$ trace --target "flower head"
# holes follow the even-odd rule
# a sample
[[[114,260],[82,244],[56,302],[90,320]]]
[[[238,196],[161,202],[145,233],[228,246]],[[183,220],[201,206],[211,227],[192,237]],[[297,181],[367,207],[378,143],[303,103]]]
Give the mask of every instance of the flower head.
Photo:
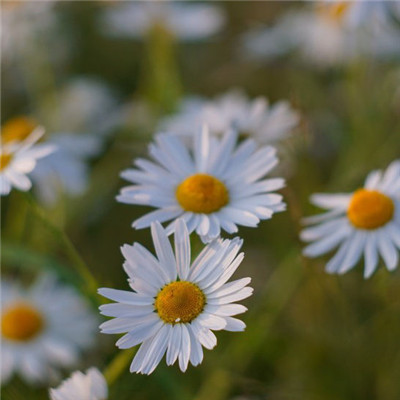
[[[168,233],[174,232],[175,218],[182,216],[188,225],[189,232],[196,231],[203,241],[209,241],[219,236],[221,228],[230,233],[238,232],[237,225],[256,227],[261,219],[270,219],[274,212],[283,211],[285,206],[280,195],[271,192],[283,187],[284,181],[280,178],[262,179],[278,162],[275,149],[269,146],[258,149],[256,143],[249,139],[237,146],[237,133],[231,130],[220,139],[210,136],[206,127],[196,134],[193,155],[175,135],[163,134],[156,135],[156,143],[150,145],[150,153],[156,162],[140,159],[136,160],[137,169],[127,169],[121,176],[135,184],[124,188],[116,199],[122,203],[146,205],[159,208],[133,222],[133,227],[138,229],[148,227],[154,221],[172,221],[167,228]]]
[[[172,1],[147,1],[143,2],[132,2],[113,7],[105,13],[103,21],[104,30],[110,35],[115,36],[141,37],[157,27],[161,27],[165,31],[181,40],[186,41],[200,40],[212,35],[219,31],[225,22],[225,17],[221,9],[214,5],[208,4],[189,4]]]
[[[98,292],[117,303],[100,306],[101,313],[115,318],[100,325],[102,332],[110,334],[127,333],[116,342],[119,348],[124,349],[142,344],[131,365],[130,371],[149,375],[157,366],[165,354],[167,365],[173,365],[178,358],[181,371],[186,371],[189,362],[195,366],[201,363],[203,358],[203,346],[210,350],[218,343],[212,330],[242,331],[245,327],[244,323],[232,316],[245,312],[246,307],[234,303],[252,295],[252,290],[248,285],[250,278],[244,278],[226,284],[243,259],[243,253],[237,255],[242,243],[241,239],[226,240],[218,239],[208,244],[192,263],[189,234],[184,219],[178,219],[176,224],[174,253],[164,228],[157,222],[152,223],[151,230],[157,258],[136,242],[133,246],[125,245],[121,249],[125,259],[124,268],[129,277],[129,284],[134,292],[103,288]]]
[[[86,375],[80,371],[76,371],[57,388],[50,389],[50,396],[51,400],[106,400],[108,396],[108,388],[104,377],[97,368],[92,367],[86,371]]]
[[[80,351],[93,343],[93,337],[95,333],[96,319],[84,301],[71,289],[56,282],[55,277],[48,275],[43,275],[28,289],[24,289],[15,283],[3,280],[1,287],[1,345],[2,349],[1,376],[3,382],[8,380],[14,372],[18,372],[27,382],[41,382],[50,381],[58,377],[57,368],[70,366],[78,361]]]
[[[181,110],[175,115],[165,118],[160,127],[165,131],[184,136],[193,136],[193,126],[200,128],[203,124],[207,125],[211,133],[220,136],[229,129],[234,129],[238,131],[241,137],[250,137],[262,144],[272,143],[285,138],[288,134],[299,122],[299,115],[286,100],[271,105],[266,98],[260,97],[253,100],[248,99],[242,92],[233,90],[210,101],[188,98],[181,106]]]
[[[27,119],[19,118],[6,123],[2,132],[1,138],[2,144],[0,150],[0,195],[8,195],[13,187],[23,191],[27,191],[31,188],[32,184],[27,174],[32,172],[37,165],[37,161],[55,151],[55,146],[44,144],[39,144],[35,143],[44,135],[44,129],[41,127],[35,127],[34,123]]]
[[[251,58],[268,60],[292,52],[297,52],[307,62],[319,67],[338,65],[349,63],[361,56],[384,57],[397,56],[400,52],[400,33],[390,17],[390,2],[380,1],[346,1],[327,0],[310,3],[305,10],[289,12],[281,17],[273,27],[257,28],[245,34],[244,39],[244,47]]]
[[[315,242],[304,248],[304,254],[310,257],[315,257],[328,252],[339,245],[339,250],[326,266],[328,272],[342,274],[353,268],[364,254],[364,278],[370,277],[376,269],[380,255],[389,271],[395,269],[399,261],[398,250],[400,246],[400,161],[395,161],[387,168],[386,172],[374,171],[368,175],[364,187],[352,193],[331,195],[317,194],[312,196],[311,201],[316,205],[329,210],[326,214],[307,218],[305,222],[316,225],[302,231],[301,237],[304,241]]]

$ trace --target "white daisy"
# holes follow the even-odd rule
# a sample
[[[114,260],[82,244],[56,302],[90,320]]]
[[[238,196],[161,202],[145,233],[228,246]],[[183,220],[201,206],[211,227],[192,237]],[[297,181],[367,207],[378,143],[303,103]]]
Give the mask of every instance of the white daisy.
[[[174,116],[165,118],[160,127],[169,132],[185,136],[193,135],[193,126],[201,127],[205,123],[213,134],[221,135],[229,129],[236,129],[242,136],[254,138],[258,142],[264,144],[275,142],[284,139],[288,134],[299,122],[299,114],[293,109],[287,101],[279,101],[271,106],[265,97],[259,97],[253,100],[248,99],[241,91],[233,90],[211,101],[202,100],[195,98],[189,98],[182,103],[180,111]]]
[[[44,130],[41,126],[28,133],[25,129],[10,130],[7,123],[2,129],[0,155],[0,195],[8,195],[13,187],[23,191],[27,191],[31,188],[32,184],[27,174],[33,171],[39,159],[44,157],[55,151],[55,147],[51,145],[35,143],[44,135]],[[15,126],[21,128],[21,124],[17,123]]]
[[[49,275],[43,275],[29,288],[23,288],[14,282],[3,280],[1,284],[1,346],[2,350],[1,369],[1,376],[2,382],[7,381],[14,372],[18,372],[24,379],[30,382],[48,382],[58,377],[57,368],[62,367],[69,367],[78,361],[80,351],[94,342],[97,319],[85,302],[75,291],[68,287],[57,283],[54,277]]]
[[[255,141],[248,139],[237,146],[237,132],[229,131],[221,140],[209,135],[208,129],[204,127],[195,137],[193,155],[189,151],[177,136],[166,134],[156,134],[156,142],[150,145],[149,150],[155,162],[139,159],[135,161],[136,169],[129,169],[122,172],[121,176],[135,185],[124,187],[117,197],[118,201],[129,204],[140,204],[158,208],[133,222],[133,227],[137,229],[146,228],[154,221],[163,222],[173,220],[167,228],[168,233],[173,232],[175,219],[182,216],[188,225],[189,232],[196,231],[203,241],[208,241],[219,236],[221,228],[231,234],[238,231],[237,225],[256,227],[260,220],[271,218],[274,212],[282,211],[286,208],[281,195],[270,192],[284,187],[284,180],[280,178],[262,179],[278,162],[275,148],[268,146],[257,149]]]
[[[60,193],[66,193],[72,196],[76,196],[82,194],[88,186],[89,160],[100,152],[102,141],[101,137],[93,135],[55,132],[46,138],[45,144],[35,145],[35,156],[39,152],[41,158],[29,172],[34,185],[35,193],[39,200],[48,205],[54,204]],[[33,144],[32,136],[38,140],[43,133],[41,128],[40,135],[34,132],[38,124],[33,119],[22,116],[18,116],[8,121],[2,128],[2,138],[5,145],[4,152],[8,154],[8,149],[20,149],[23,143]],[[29,188],[27,177],[23,183]],[[9,159],[4,157],[4,166],[7,160]],[[51,153],[45,150],[52,149]],[[13,166],[9,161],[10,168]]]
[[[149,374],[156,368],[166,352],[166,363],[171,366],[178,358],[180,370],[186,371],[189,361],[195,366],[201,363],[203,358],[203,346],[210,350],[218,343],[212,330],[242,331],[245,327],[244,322],[232,317],[247,310],[243,305],[233,303],[249,297],[253,291],[248,285],[250,278],[244,278],[226,284],[243,259],[243,253],[237,255],[242,243],[241,239],[226,240],[218,239],[207,245],[191,264],[190,238],[185,222],[179,218],[175,234],[175,256],[166,233],[158,221],[151,224],[151,230],[157,258],[136,242],[133,246],[126,245],[121,248],[125,259],[124,268],[129,277],[129,283],[134,292],[103,288],[98,293],[118,303],[107,304],[100,307],[102,314],[116,318],[101,324],[101,332],[110,334],[127,333],[115,343],[123,350],[142,343],[130,367],[131,372]]]
[[[400,246],[400,161],[395,161],[387,168],[386,172],[374,171],[369,174],[363,188],[349,194],[314,194],[311,199],[312,203],[329,211],[324,214],[307,218],[305,223],[317,225],[306,229],[301,234],[302,241],[315,242],[307,246],[304,250],[305,256],[316,257],[326,253],[339,246],[339,250],[326,266],[327,272],[342,274],[353,268],[364,254],[364,278],[370,277],[377,267],[380,255],[383,259],[386,266],[390,271],[396,268],[399,262],[398,250]]]
[[[50,396],[51,400],[106,400],[108,396],[108,388],[104,377],[98,369],[92,367],[86,371],[86,374],[79,371],[75,371],[70,378],[66,379],[58,388],[50,389]]]
[[[288,13],[282,17],[274,26],[266,28],[257,28],[244,35],[244,46],[250,56],[256,59],[271,59],[292,51],[297,51],[306,61],[318,66],[327,66],[341,64],[349,62],[360,56],[368,56],[384,57],[400,54],[400,31],[395,29],[390,17],[390,2],[378,1],[338,1],[326,0],[311,3],[307,9]]]
[[[220,8],[214,5],[208,4],[187,4],[187,2],[165,1],[142,1],[138,2],[128,2],[124,4],[114,5],[106,11],[102,20],[102,27],[105,32],[111,36],[124,36],[137,38],[145,36],[147,33],[156,27],[161,27],[179,39],[185,41],[201,40],[214,34],[220,30],[225,22],[225,16]]]

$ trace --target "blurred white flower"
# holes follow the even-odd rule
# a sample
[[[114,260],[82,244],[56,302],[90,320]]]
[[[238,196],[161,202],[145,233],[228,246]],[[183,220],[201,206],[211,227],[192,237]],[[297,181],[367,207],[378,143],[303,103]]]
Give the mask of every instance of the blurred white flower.
[[[216,33],[221,29],[225,22],[225,16],[220,7],[209,4],[194,4],[190,2],[182,1],[162,1],[151,1],[123,2],[110,6],[103,16],[101,25],[105,33],[111,36],[124,36],[138,38],[142,37],[155,27],[162,27],[179,39],[185,41],[192,41],[204,39]]]
[[[29,383],[50,382],[58,378],[58,368],[69,367],[75,364],[79,359],[80,351],[94,343],[97,319],[83,299],[70,287],[57,283],[53,275],[41,275],[30,288],[23,288],[13,281],[3,280],[1,284],[1,347],[2,351],[1,364],[1,381],[5,383],[14,373],[18,373]]]
[[[207,125],[212,134],[221,135],[229,129],[236,129],[241,136],[254,138],[258,143],[265,144],[275,142],[286,138],[289,133],[299,122],[300,118],[298,113],[292,109],[288,101],[280,101],[271,105],[265,97],[259,97],[253,100],[248,99],[241,91],[233,90],[213,100],[208,101],[197,98],[189,98],[183,101],[177,114],[165,118],[161,122],[160,129],[165,131],[184,136],[189,136],[193,134],[194,128],[200,128],[203,124]]]
[[[57,59],[64,56],[66,50],[68,51],[68,44],[59,33],[55,34],[59,26],[54,10],[55,1],[51,0],[39,1],[29,1],[10,0],[1,2],[1,28],[2,38],[1,43],[2,63],[10,62],[14,57],[23,54],[30,54],[34,56],[37,49],[37,44],[45,45],[49,53],[49,57]],[[51,44],[51,51],[47,48]]]
[[[103,333],[112,334],[127,333],[116,342],[119,349],[126,349],[142,343],[130,367],[130,371],[145,374],[152,373],[166,353],[166,363],[171,366],[178,360],[181,371],[185,372],[189,363],[197,367],[203,360],[203,346],[209,350],[215,347],[217,340],[212,330],[243,331],[246,325],[240,320],[232,317],[247,311],[246,307],[235,303],[250,296],[254,290],[246,285],[250,284],[251,278],[243,278],[227,283],[242,261],[245,254],[239,252],[243,241],[238,238],[227,240],[217,239],[205,247],[192,263],[189,232],[183,219],[178,219],[174,238],[175,253],[160,222],[152,222],[151,230],[157,258],[138,243],[122,246],[122,252],[125,258],[124,268],[132,291],[126,291],[104,288],[98,290],[100,294],[116,302],[100,306],[101,314],[115,318],[104,323],[100,327]]]
[[[329,211],[324,214],[310,217],[305,219],[306,224],[316,224],[316,226],[305,229],[301,234],[302,241],[313,242],[304,249],[305,256],[316,257],[331,251],[339,245],[339,249],[334,256],[327,264],[326,270],[331,273],[343,274],[353,268],[364,254],[364,277],[368,278],[373,274],[377,267],[381,255],[388,270],[393,271],[399,264],[400,234],[400,161],[393,161],[385,172],[379,171],[373,171],[368,175],[363,188],[349,194],[314,194],[311,199],[312,203]]]
[[[50,396],[51,400],[106,400],[108,396],[108,388],[104,377],[97,368],[92,367],[86,371],[86,374],[76,370],[69,379],[64,380],[60,386],[50,390]]]
[[[23,191],[27,191],[33,186],[27,175],[33,171],[37,165],[38,160],[47,156],[56,150],[55,146],[48,144],[37,144],[37,142],[44,134],[44,129],[41,127],[34,128],[30,121],[22,119],[15,120],[5,124],[2,128],[0,154],[0,195],[8,195],[13,187]],[[29,130],[25,129],[27,123]]]
[[[54,130],[65,132],[87,132],[94,136],[108,136],[120,122],[120,108],[117,97],[113,90],[103,82],[94,78],[82,76],[71,79],[57,93],[57,104],[48,103],[46,108],[47,116],[46,121],[50,127]]]
[[[134,184],[123,188],[117,198],[121,203],[146,205],[157,209],[134,221],[133,227],[137,229],[146,228],[154,221],[164,222],[172,220],[166,230],[170,233],[174,231],[176,218],[182,216],[187,223],[189,232],[196,231],[203,241],[207,242],[219,236],[222,229],[230,233],[238,232],[237,225],[256,227],[261,220],[271,219],[274,213],[286,210],[280,194],[272,193],[285,185],[282,178],[263,179],[278,163],[275,148],[268,146],[259,148],[254,140],[248,139],[238,145],[237,131],[229,131],[220,139],[210,135],[206,126],[193,135],[195,141],[192,153],[176,135],[158,134],[154,143],[149,146],[149,151],[155,162],[137,158],[135,164],[139,169],[129,169],[122,172],[121,176]]]
[[[308,4],[306,10],[292,11],[282,16],[274,26],[266,28],[257,28],[245,34],[243,39],[245,50],[251,58],[269,60],[292,51],[299,52],[303,59],[318,66],[327,66],[347,63],[361,56],[383,57],[400,56],[400,30],[396,28],[391,20],[390,11],[390,2],[358,0],[345,2],[341,1],[326,0]]]
[[[101,152],[102,142],[101,138],[89,135],[81,135],[70,133],[56,133],[51,135],[47,142],[56,146],[56,150],[39,161],[36,168],[32,171],[31,176],[35,186],[35,193],[40,201],[47,205],[53,205],[57,200],[59,195],[65,193],[71,196],[77,196],[84,193],[88,186],[89,176],[89,159]]]

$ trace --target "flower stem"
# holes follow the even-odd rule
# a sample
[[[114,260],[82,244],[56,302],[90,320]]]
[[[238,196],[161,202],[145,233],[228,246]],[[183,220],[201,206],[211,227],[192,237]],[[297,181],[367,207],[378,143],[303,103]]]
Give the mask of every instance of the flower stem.
[[[99,286],[95,278],[69,238],[63,231],[56,226],[46,217],[45,213],[37,204],[30,194],[25,193],[25,197],[30,209],[38,220],[40,220],[45,228],[50,232],[62,248],[81,277],[85,282],[85,292],[97,300],[97,289]]]
[[[108,386],[111,386],[126,369],[128,364],[130,363],[137,351],[138,347],[133,348],[118,352],[118,353],[112,360],[103,372],[103,374],[107,382]]]

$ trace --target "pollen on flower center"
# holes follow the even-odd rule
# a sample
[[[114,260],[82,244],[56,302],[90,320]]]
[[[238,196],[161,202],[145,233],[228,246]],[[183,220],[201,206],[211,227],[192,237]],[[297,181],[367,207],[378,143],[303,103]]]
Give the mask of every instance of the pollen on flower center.
[[[38,125],[35,121],[27,117],[23,116],[19,116],[12,119],[6,122],[2,127],[1,134],[2,142],[6,143],[14,141],[21,141],[27,138],[33,131]]]
[[[189,323],[201,313],[204,307],[206,300],[205,296],[199,287],[191,282],[185,281],[176,281],[164,286],[158,294],[155,301],[155,308],[158,314],[163,321],[170,324],[181,323]]]
[[[317,4],[318,10],[322,16],[336,22],[340,22],[344,17],[348,11],[351,6],[351,3],[347,1],[343,1],[341,2],[336,2],[328,4],[329,3],[319,3]]]
[[[12,154],[1,154],[0,157],[0,171],[1,171],[7,167],[7,166],[10,162],[12,158]]]
[[[195,174],[187,178],[179,184],[176,190],[176,198],[184,210],[199,213],[204,213],[208,214],[217,211],[227,204],[229,200],[229,194],[227,188],[221,181],[214,177],[206,174]]]
[[[29,341],[38,335],[42,330],[44,326],[44,318],[38,311],[28,304],[20,303],[7,309],[3,314],[1,320],[1,330],[2,336],[8,339],[18,341]]]
[[[394,203],[389,197],[375,190],[358,189],[353,195],[348,208],[347,213],[349,220],[355,227],[363,229],[375,229],[384,225],[392,219],[394,212]]]

